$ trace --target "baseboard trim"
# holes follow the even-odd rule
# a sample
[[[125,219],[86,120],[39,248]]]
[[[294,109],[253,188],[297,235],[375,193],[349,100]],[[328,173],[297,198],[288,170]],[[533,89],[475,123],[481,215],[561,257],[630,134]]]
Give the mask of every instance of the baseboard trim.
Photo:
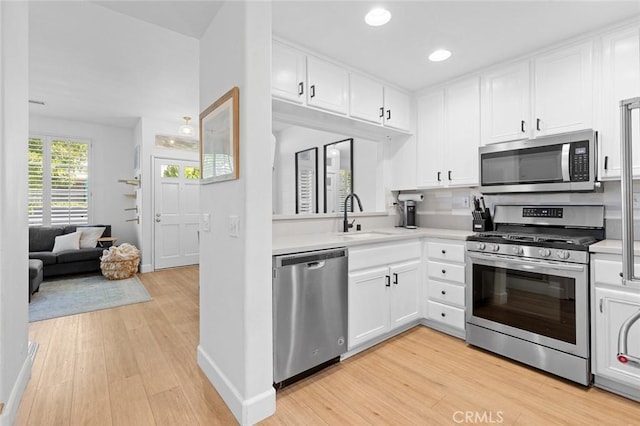
[[[153,265],[149,264],[142,264],[140,267],[140,271],[141,273],[145,273],[154,272],[154,270]]]
[[[14,424],[20,403],[28,382],[31,376],[31,370],[34,362],[38,347],[37,343],[29,341],[28,346],[27,355],[23,363],[22,367],[6,404],[0,417],[0,426],[9,426]]]
[[[199,344],[197,358],[198,364],[209,380],[216,389],[228,407],[241,425],[252,425],[274,414],[276,406],[275,389],[271,386],[263,392],[249,399],[244,400],[236,388],[227,378],[203,349]]]

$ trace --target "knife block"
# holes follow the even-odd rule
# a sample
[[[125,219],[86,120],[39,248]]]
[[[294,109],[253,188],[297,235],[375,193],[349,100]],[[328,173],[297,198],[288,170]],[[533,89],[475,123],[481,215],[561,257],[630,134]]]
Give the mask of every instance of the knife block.
[[[491,218],[489,209],[486,207],[485,211],[480,214],[480,218],[474,218],[472,222],[472,230],[475,232],[482,232],[493,231],[493,223]]]

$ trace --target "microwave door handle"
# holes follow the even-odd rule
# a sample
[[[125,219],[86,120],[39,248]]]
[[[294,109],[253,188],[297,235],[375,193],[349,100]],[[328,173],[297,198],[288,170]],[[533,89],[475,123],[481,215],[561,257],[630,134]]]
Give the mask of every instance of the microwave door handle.
[[[561,163],[562,175],[562,179],[565,183],[570,181],[570,151],[571,145],[568,143],[562,145]]]

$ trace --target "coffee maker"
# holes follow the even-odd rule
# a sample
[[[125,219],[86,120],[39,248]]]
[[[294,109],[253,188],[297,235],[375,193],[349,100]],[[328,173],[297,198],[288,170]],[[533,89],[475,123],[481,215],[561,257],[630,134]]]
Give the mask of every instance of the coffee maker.
[[[403,215],[403,219],[404,227],[408,229],[413,229],[417,228],[416,207],[417,202],[423,201],[424,197],[421,193],[408,193],[406,194],[398,194],[398,200],[402,205]]]

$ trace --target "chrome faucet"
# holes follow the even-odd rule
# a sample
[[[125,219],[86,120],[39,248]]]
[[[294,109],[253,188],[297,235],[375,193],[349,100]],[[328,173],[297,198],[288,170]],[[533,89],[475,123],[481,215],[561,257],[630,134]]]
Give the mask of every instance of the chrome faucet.
[[[354,197],[357,202],[360,210],[362,212],[363,210],[360,198],[359,199],[358,195],[352,192],[345,197],[344,202],[344,207],[343,209],[344,213],[343,228],[343,232],[348,232],[349,228],[353,227],[353,223],[349,223],[347,216],[347,205],[349,198],[352,198],[352,202],[353,204],[353,199]]]

